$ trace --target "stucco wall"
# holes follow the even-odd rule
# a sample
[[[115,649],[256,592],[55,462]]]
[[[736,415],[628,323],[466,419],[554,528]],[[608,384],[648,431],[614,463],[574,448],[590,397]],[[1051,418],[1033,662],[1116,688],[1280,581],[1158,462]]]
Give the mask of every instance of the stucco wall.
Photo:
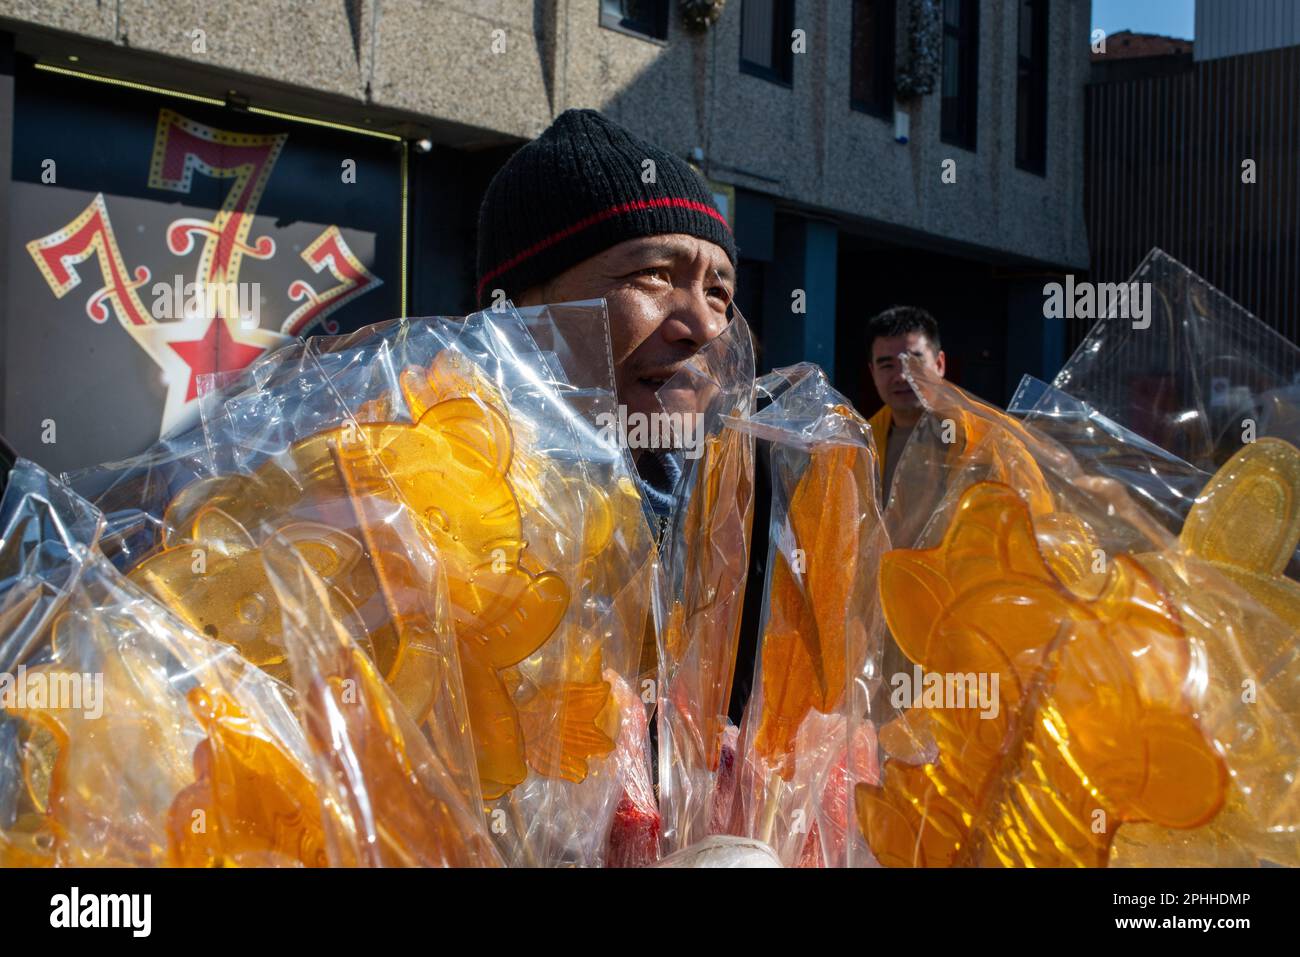
[[[807,31],[808,51],[796,56],[792,89],[738,72],[741,0],[731,0],[717,26],[702,37],[686,32],[674,8],[666,44],[601,27],[598,0],[178,0],[0,0],[0,18],[67,32],[174,60],[176,86],[215,74],[252,77],[397,114],[456,123],[506,137],[534,136],[563,108],[596,106],[683,156],[701,146],[707,172],[716,179],[861,220],[863,229],[883,223],[1018,257],[1071,267],[1088,264],[1083,215],[1083,88],[1088,68],[1088,3],[1057,0],[1051,10],[1048,166],[1045,178],[1018,170],[1014,164],[1016,0],[981,2],[978,150],[971,153],[940,143],[938,94],[911,105],[910,143],[895,144],[892,123],[849,109],[850,3],[798,0],[795,25]],[[941,182],[941,161],[957,159],[957,183]],[[206,52],[194,53],[192,30],[204,29]]]

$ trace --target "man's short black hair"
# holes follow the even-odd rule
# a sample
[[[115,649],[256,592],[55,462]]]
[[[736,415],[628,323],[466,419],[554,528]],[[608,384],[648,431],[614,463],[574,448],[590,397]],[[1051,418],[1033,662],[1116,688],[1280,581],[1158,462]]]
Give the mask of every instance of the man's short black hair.
[[[918,307],[902,305],[896,305],[882,312],[871,319],[867,327],[867,350],[870,357],[876,339],[900,336],[916,332],[924,334],[936,355],[941,349],[939,329],[936,319],[927,311]]]

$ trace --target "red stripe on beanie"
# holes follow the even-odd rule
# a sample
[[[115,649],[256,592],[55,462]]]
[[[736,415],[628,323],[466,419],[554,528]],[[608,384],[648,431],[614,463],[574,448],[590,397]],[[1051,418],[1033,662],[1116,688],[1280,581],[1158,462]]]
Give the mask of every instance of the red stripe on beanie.
[[[655,199],[633,201],[616,205],[586,217],[548,236],[485,273],[479,281],[476,292],[480,300],[484,289],[490,281],[555,244],[602,221],[625,213],[656,208],[684,208],[710,216],[719,221],[730,231],[730,226],[722,215],[712,205],[688,199],[668,197]]]

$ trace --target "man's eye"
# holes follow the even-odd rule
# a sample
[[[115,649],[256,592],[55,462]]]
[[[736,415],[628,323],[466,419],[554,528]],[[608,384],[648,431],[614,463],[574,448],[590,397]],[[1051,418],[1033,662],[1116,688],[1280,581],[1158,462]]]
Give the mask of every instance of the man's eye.
[[[657,266],[655,267],[650,267],[637,271],[634,275],[639,277],[660,278],[668,279],[668,271],[663,267]]]

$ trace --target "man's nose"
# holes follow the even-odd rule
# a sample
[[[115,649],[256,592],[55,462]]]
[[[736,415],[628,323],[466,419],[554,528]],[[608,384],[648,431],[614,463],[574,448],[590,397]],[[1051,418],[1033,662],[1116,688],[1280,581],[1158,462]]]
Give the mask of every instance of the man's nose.
[[[703,287],[695,283],[687,288],[674,289],[672,306],[662,329],[663,334],[672,342],[687,343],[698,349],[722,333],[728,324],[726,313],[716,308],[710,303]]]

